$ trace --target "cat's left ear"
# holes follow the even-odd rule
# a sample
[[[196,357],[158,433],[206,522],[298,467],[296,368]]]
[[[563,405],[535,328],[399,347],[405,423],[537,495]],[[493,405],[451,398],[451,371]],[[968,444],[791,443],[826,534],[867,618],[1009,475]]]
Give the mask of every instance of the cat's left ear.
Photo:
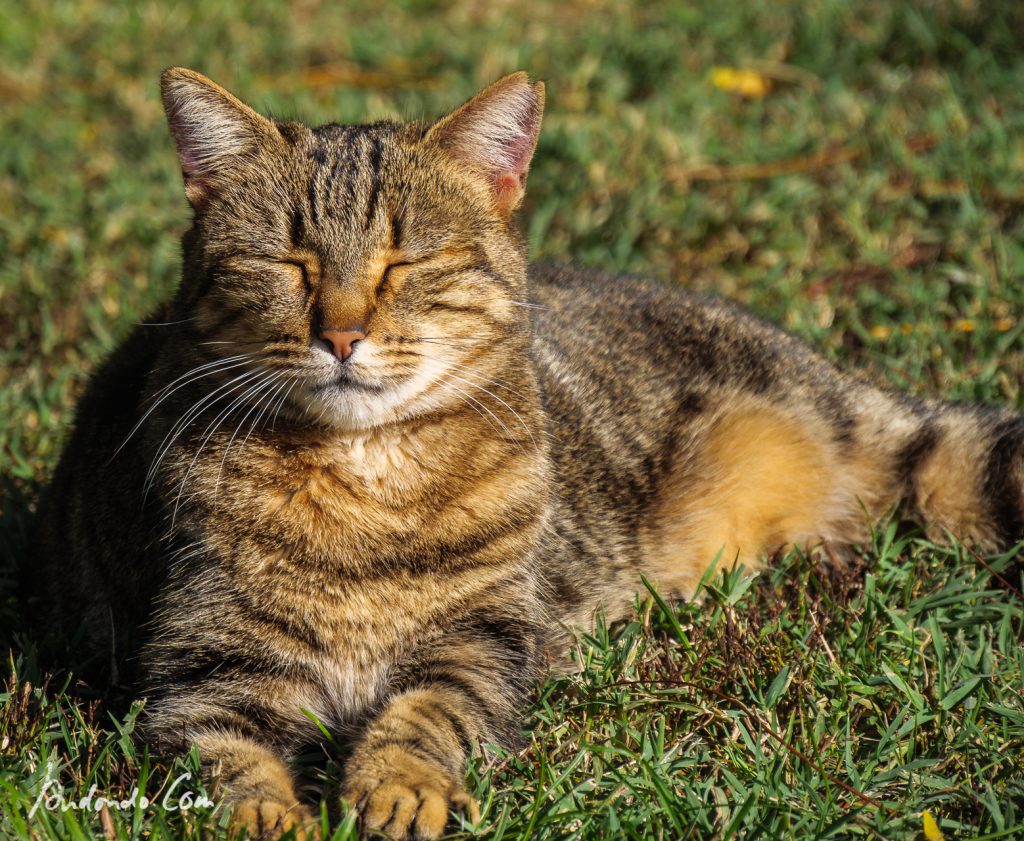
[[[510,215],[520,204],[524,196],[526,176],[538,140],[545,101],[545,88],[542,82],[530,83],[526,72],[518,72],[505,77],[486,88],[458,109],[432,126],[426,139],[437,143],[457,160],[469,166],[487,179],[496,208],[502,215]]]
[[[247,106],[223,88],[199,73],[179,66],[165,70],[161,78],[161,94],[171,133],[180,158],[188,201],[198,210],[219,188],[239,177],[240,164],[254,159],[261,149],[271,148],[282,141],[272,122]]]

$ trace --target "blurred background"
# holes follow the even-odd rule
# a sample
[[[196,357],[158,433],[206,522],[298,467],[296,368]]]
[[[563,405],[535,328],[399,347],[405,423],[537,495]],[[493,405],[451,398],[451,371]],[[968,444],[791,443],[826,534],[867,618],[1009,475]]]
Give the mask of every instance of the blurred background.
[[[1019,341],[1024,261],[1024,4],[1014,0],[695,2],[614,2],[610,0],[405,0],[394,3],[224,0],[181,3],[0,0],[0,468],[10,482],[35,484],[51,466],[89,367],[174,287],[179,269],[178,240],[190,217],[158,95],[158,73],[174,63],[199,69],[266,113],[318,123],[438,116],[501,75],[521,68],[548,84],[548,110],[522,218],[533,255],[638,272],[738,299],[822,346],[834,357],[866,365],[904,388],[986,400],[1017,400],[1021,388]]]

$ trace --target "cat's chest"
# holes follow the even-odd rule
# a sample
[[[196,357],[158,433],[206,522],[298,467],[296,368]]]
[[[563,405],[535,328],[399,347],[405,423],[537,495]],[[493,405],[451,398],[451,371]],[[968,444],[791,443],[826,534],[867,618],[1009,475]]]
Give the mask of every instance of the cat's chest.
[[[444,482],[443,469],[408,435],[376,433],[348,438],[329,446],[292,454],[274,454],[253,467],[248,488],[243,493],[265,534],[279,534],[283,545],[318,555],[382,553],[408,539],[439,509],[430,502]]]
[[[305,706],[316,714],[325,723],[342,730],[346,723],[360,718],[365,712],[378,704],[381,697],[398,672],[401,647],[396,645],[392,635],[368,636],[355,645],[351,639],[332,646],[310,666],[316,677],[313,683],[306,686],[307,695],[303,700]]]
[[[456,617],[465,615],[484,593],[498,585],[506,570],[496,569],[443,576],[398,572],[386,575],[342,576],[334,580],[304,574],[295,564],[284,561],[241,576],[249,587],[257,586],[262,594],[261,613],[273,632],[274,646],[295,673],[307,678],[295,684],[295,708],[306,707],[324,723],[341,729],[375,707],[390,687],[401,681],[407,659],[426,646],[438,645]]]

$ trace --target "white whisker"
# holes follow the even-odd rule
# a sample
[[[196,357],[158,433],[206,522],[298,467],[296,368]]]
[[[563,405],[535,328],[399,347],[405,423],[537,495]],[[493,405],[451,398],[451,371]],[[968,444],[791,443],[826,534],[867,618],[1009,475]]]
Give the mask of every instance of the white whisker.
[[[245,386],[241,394],[234,397],[227,407],[210,423],[204,432],[204,436],[195,453],[181,481],[175,503],[171,519],[172,531],[176,521],[176,517],[187,481],[204,448],[226,418],[238,407],[242,405],[264,388],[272,374],[260,370],[261,379],[253,385],[248,383],[240,384],[232,393]]]
[[[532,443],[536,446],[536,440],[532,432],[526,423],[515,409],[511,407],[508,403],[487,389],[472,380],[450,373],[445,376],[450,376],[484,392],[496,400],[508,409],[516,418],[530,437]]]
[[[507,391],[511,394],[522,399],[529,399],[503,381],[486,376],[485,372],[477,368],[463,364],[454,363],[439,357],[435,357],[421,352],[420,354],[423,358],[440,363],[468,374],[475,374],[483,381],[501,388]]]
[[[192,405],[172,427],[157,449],[157,454],[150,467],[146,477],[143,496],[144,501],[153,482],[160,464],[166,456],[178,436],[194,420],[201,414],[203,410],[211,401],[218,402],[226,395],[221,393],[226,389],[230,388],[229,394],[234,392],[247,382],[251,381],[255,376],[259,376],[261,372],[246,371],[201,398]]]
[[[182,375],[166,386],[152,398],[154,402],[133,427],[111,456],[112,461],[162,401],[176,391],[207,376],[242,366],[250,356],[246,354],[220,360],[216,360],[197,367]],[[190,378],[174,388],[170,388],[185,378]],[[235,364],[224,364],[237,359],[243,360]],[[209,369],[203,373],[191,376],[205,369]]]
[[[484,403],[458,387],[449,382],[448,386],[458,392],[488,413],[501,426],[508,438],[514,441],[516,440],[508,426],[488,407]],[[449,373],[442,375],[442,379],[455,376]]]
[[[260,394],[247,413],[243,416],[224,449],[217,476],[214,489],[215,497],[219,486],[220,480],[228,454],[235,439],[242,426],[248,418],[260,405],[266,394]],[[272,403],[278,391],[287,383],[287,379],[280,381],[288,376],[288,372],[279,372],[272,375],[267,385],[268,389],[276,383],[281,382],[270,396],[266,406],[261,408],[239,448],[240,451],[247,442],[259,419]]]
[[[187,323],[194,321],[194,318],[187,318],[182,320],[163,322],[135,322],[136,326],[154,327],[172,326]]]
[[[274,411],[271,422],[271,433],[274,432],[276,425],[276,421],[284,405],[300,378],[300,374],[294,374],[291,384],[287,390],[282,396],[278,402],[277,406]]]
[[[482,408],[498,421],[507,434],[511,435],[507,427],[485,406],[466,392],[449,382],[448,385],[462,396],[462,402],[471,408],[498,433],[501,434],[501,429],[497,426],[482,413],[478,407]],[[441,381],[435,379],[435,383]]]

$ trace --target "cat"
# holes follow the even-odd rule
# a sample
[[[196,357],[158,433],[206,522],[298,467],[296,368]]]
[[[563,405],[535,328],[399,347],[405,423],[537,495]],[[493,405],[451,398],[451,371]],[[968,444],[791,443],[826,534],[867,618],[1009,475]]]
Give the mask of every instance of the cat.
[[[128,337],[93,377],[39,515],[38,566],[51,622],[85,626],[81,647],[114,680],[131,678],[147,698],[145,732],[165,751],[199,746],[207,771],[216,768],[236,824],[257,833],[314,832],[312,811],[298,797],[287,759],[321,734],[304,710],[351,744],[341,795],[359,811],[363,827],[401,838],[436,838],[455,809],[478,814],[464,786],[465,761],[483,743],[515,745],[529,688],[564,657],[570,627],[588,625],[601,605],[611,618],[627,613],[644,575],[667,594],[686,597],[715,558],[753,568],[784,547],[849,546],[867,538],[872,522],[898,507],[938,540],[949,531],[989,552],[1024,537],[1024,419],[1010,411],[913,399],[838,369],[789,335],[732,305],[654,283],[565,267],[530,266],[514,220],[539,132],[546,93],[523,72],[504,77],[435,123],[306,126],[264,117],[199,73],[174,67],[162,76],[162,97],[195,219],[183,239],[183,279],[172,300]]]

